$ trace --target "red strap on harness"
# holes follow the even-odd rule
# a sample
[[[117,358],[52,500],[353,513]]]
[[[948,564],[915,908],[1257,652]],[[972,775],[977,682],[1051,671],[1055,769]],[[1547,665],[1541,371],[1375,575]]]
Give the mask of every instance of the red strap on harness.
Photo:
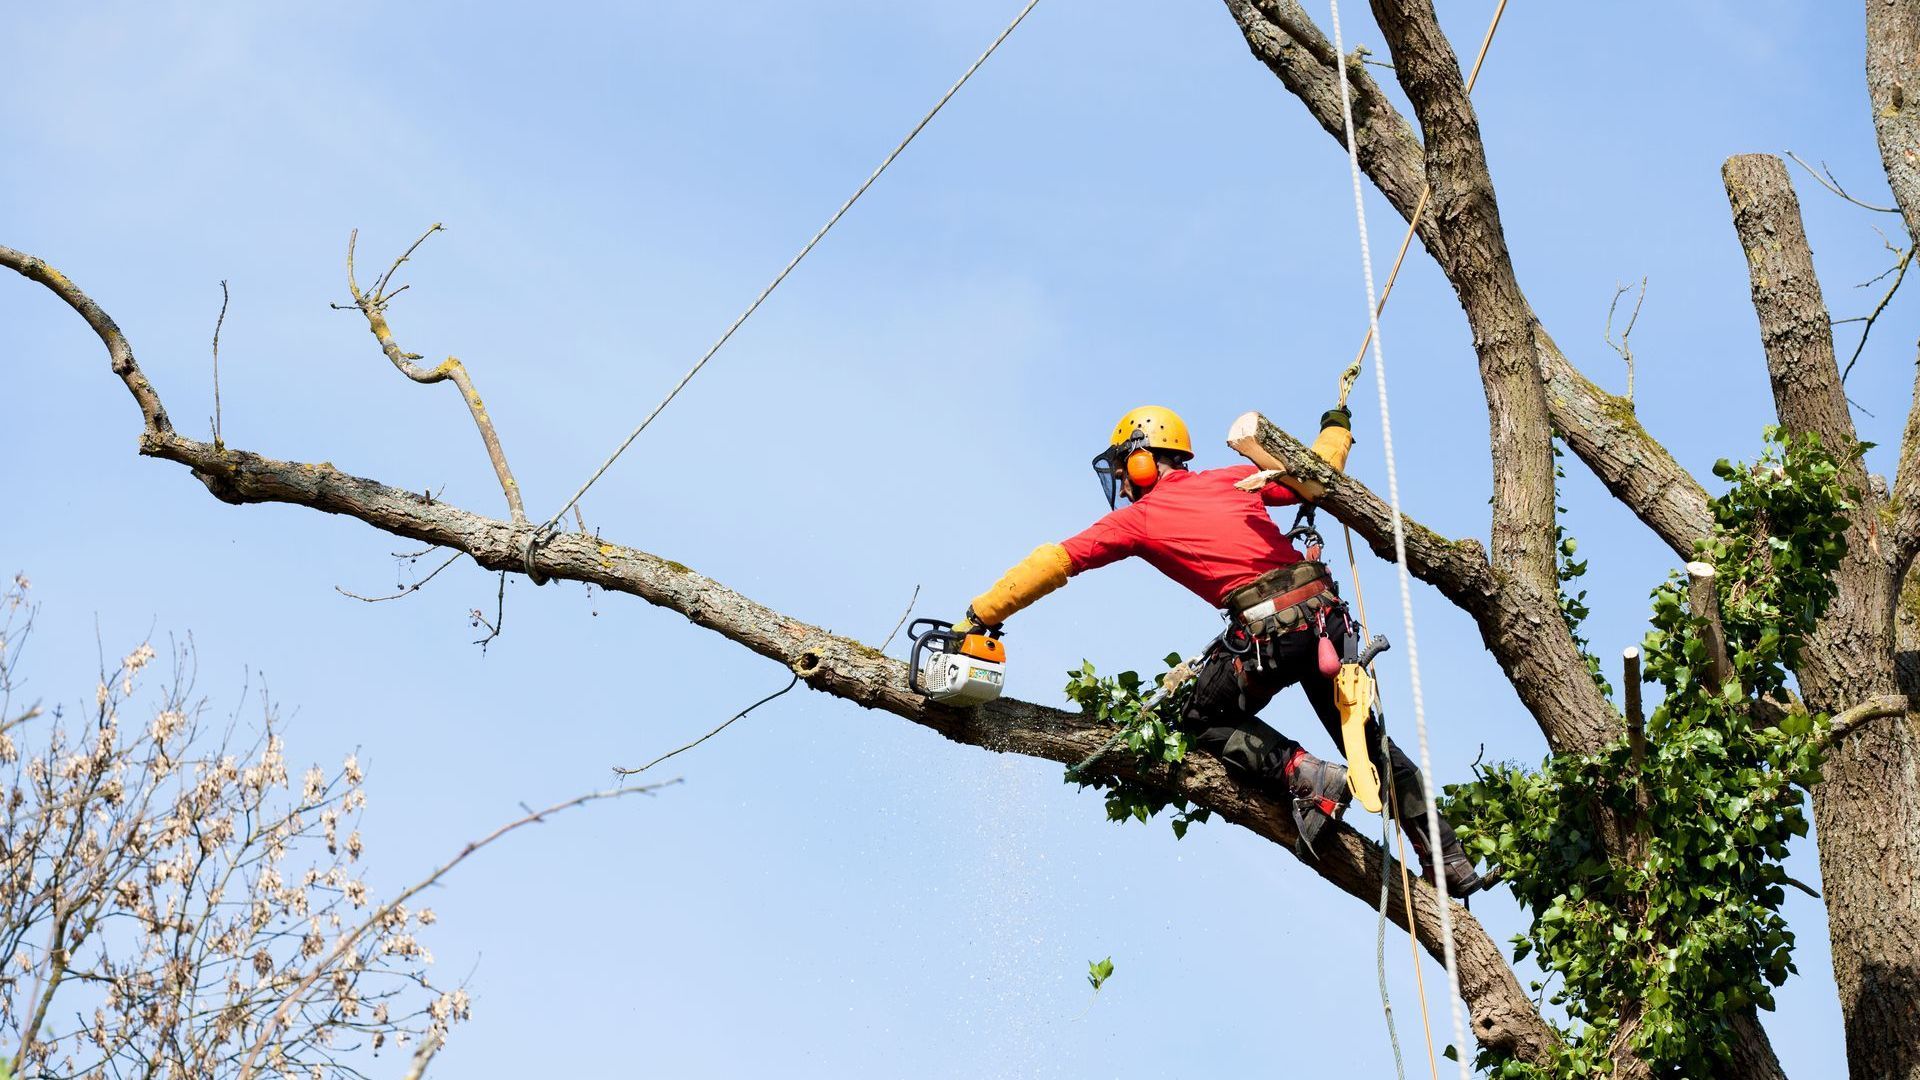
[[[1272,613],[1277,613],[1329,590],[1328,579],[1322,578],[1274,597],[1268,598],[1248,606],[1247,610],[1265,604],[1272,604]]]

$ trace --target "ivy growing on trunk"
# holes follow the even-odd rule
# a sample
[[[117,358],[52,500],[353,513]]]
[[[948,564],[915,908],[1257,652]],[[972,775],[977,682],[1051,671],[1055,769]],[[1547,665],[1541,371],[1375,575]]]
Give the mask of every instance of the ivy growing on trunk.
[[[1622,1039],[1661,1076],[1727,1075],[1738,1038],[1728,1018],[1749,1005],[1771,1010],[1774,990],[1793,972],[1793,935],[1779,912],[1789,880],[1782,867],[1790,838],[1806,834],[1805,790],[1817,780],[1828,717],[1790,708],[1776,723],[1758,719],[1757,703],[1785,696],[1787,675],[1837,590],[1832,577],[1846,551],[1846,515],[1859,496],[1843,484],[1841,466],[1812,435],[1793,439],[1770,427],[1761,461],[1744,469],[1721,460],[1713,471],[1731,487],[1712,504],[1714,535],[1699,545],[1698,557],[1714,566],[1732,679],[1715,681],[1704,620],[1690,609],[1686,584],[1677,574],[1654,590],[1644,678],[1665,693],[1649,719],[1644,756],[1638,761],[1626,738],[1594,754],[1554,754],[1537,771],[1509,764],[1486,768],[1474,782],[1449,788],[1446,812],[1474,854],[1499,865],[1533,922],[1515,941],[1515,960],[1531,954],[1560,988],[1552,999],[1571,1021],[1551,1064],[1529,1064],[1483,1052],[1481,1065],[1500,1078],[1586,1077],[1607,1072]]]

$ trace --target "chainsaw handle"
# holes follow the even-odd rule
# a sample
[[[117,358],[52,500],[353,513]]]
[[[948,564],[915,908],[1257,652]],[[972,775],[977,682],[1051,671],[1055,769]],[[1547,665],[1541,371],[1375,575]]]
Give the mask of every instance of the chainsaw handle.
[[[920,679],[921,658],[924,647],[931,641],[940,640],[943,645],[951,643],[955,636],[950,622],[931,618],[923,618],[913,621],[908,628],[908,637],[911,643],[908,665],[908,686],[913,692],[925,695],[926,691]],[[939,651],[948,651],[944,647]]]
[[[1391,647],[1388,639],[1383,635],[1374,635],[1355,659],[1355,663],[1364,668],[1370,665],[1379,654],[1386,651]]]

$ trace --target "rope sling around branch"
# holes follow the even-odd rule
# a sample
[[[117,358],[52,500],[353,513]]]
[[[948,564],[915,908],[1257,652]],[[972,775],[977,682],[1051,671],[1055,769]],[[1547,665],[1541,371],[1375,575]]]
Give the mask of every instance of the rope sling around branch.
[[[524,550],[524,570],[537,586],[546,582],[534,565],[534,551],[560,520],[609,469],[793,271],[983,65],[1037,5],[1040,0],[1028,0],[1012,20],[883,159],[869,175],[741,313],[575,493],[552,516],[534,530]]]
[[[1446,893],[1446,877],[1438,857],[1441,850],[1438,808],[1434,796],[1406,549],[1405,528],[1398,488],[1382,342],[1379,327],[1380,306],[1376,298],[1364,202],[1364,191],[1352,114],[1351,92],[1341,31],[1338,0],[1329,0],[1345,133],[1350,168],[1381,414],[1382,440],[1393,519],[1395,552],[1403,613],[1422,780],[1428,808],[1429,850],[1436,855],[1433,876],[1442,930],[1444,965],[1447,973],[1450,1008],[1460,1080],[1471,1080],[1466,1031],[1462,1012],[1451,906]]]

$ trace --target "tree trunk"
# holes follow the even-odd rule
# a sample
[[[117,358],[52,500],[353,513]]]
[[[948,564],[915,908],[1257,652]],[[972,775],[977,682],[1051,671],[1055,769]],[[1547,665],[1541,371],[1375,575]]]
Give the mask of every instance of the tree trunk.
[[[1856,490],[1845,559],[1834,576],[1838,591],[1795,669],[1806,704],[1816,711],[1838,713],[1867,697],[1896,693],[1892,594],[1897,554],[1881,537],[1881,506],[1853,449],[1855,435],[1835,359],[1830,325],[1786,165],[1770,155],[1731,158],[1723,170],[1737,232],[1745,252],[1778,415],[1789,432],[1815,434],[1841,459],[1844,479]],[[1845,1020],[1850,1074],[1856,1078],[1920,1080],[1920,776],[1916,775],[1912,724],[1888,718],[1858,724],[1833,740],[1813,800],[1835,976]]]

